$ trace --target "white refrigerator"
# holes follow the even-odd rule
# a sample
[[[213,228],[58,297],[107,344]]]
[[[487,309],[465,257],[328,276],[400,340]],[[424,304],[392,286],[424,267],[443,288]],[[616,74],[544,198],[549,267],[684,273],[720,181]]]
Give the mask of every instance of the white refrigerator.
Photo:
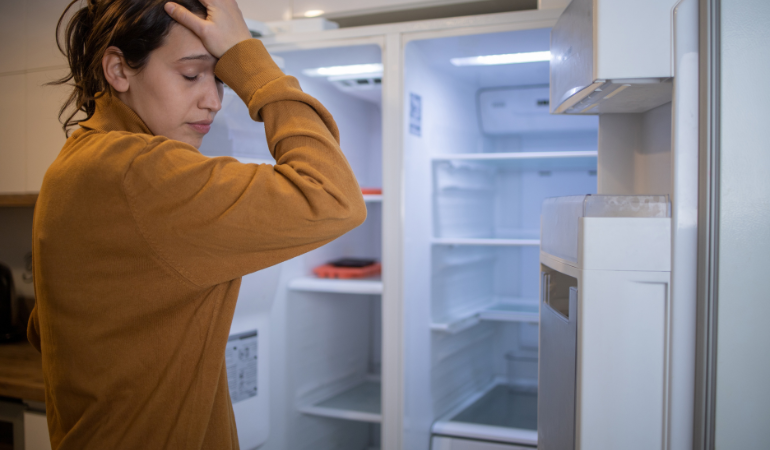
[[[234,402],[241,447],[280,450],[322,449],[506,450],[537,447],[538,344],[541,204],[548,197],[607,193],[611,182],[629,187],[628,195],[638,186],[655,186],[656,180],[633,175],[647,170],[672,181],[665,185],[672,200],[672,297],[689,279],[677,266],[677,255],[689,256],[685,241],[676,237],[682,221],[682,196],[695,195],[679,175],[681,165],[691,164],[676,142],[680,120],[677,96],[693,94],[677,89],[675,76],[667,108],[652,114],[549,114],[559,104],[553,97],[548,52],[561,10],[539,10],[269,36],[261,38],[288,74],[298,77],[302,88],[328,107],[340,127],[342,147],[363,188],[382,188],[382,195],[367,195],[368,219],[361,227],[322,248],[245,279],[231,336],[256,336],[256,394]],[[240,99],[226,91],[224,105],[200,151],[209,156],[232,156],[249,163],[271,163],[261,124],[251,122]],[[382,277],[358,280],[326,280],[313,277],[312,268],[342,256],[381,260]],[[674,329],[670,341],[672,358],[690,350]],[[685,448],[673,432],[664,448]],[[670,373],[672,393],[679,378],[686,367]],[[691,106],[692,97],[680,101]]]

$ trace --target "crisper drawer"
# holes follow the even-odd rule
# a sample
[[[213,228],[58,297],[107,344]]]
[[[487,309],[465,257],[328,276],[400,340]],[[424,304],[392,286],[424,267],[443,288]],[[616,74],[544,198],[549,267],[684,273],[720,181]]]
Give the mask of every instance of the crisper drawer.
[[[522,446],[516,445],[472,440],[441,436],[434,436],[432,439],[431,450],[533,450],[535,447]]]

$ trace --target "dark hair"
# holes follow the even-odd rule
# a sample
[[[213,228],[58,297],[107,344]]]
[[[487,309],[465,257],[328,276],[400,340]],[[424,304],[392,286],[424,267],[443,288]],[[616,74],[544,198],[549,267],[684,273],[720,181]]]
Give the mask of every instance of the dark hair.
[[[64,46],[60,40],[60,31],[69,10],[76,4],[84,0],[72,0],[59,19],[56,30],[57,45],[69,62],[70,74],[49,84],[62,85],[72,81],[73,91],[59,111],[60,122],[69,107],[75,108],[62,124],[66,135],[69,128],[92,117],[95,111],[95,96],[104,90],[109,95],[110,90],[102,69],[102,59],[108,47],[114,46],[120,49],[127,65],[134,69],[141,69],[146,63],[150,53],[162,45],[174,21],[164,10],[164,5],[170,0],[85,0],[86,4],[74,14],[67,24],[64,33]],[[208,10],[197,0],[174,0],[195,14],[205,17]],[[82,119],[73,119],[80,110],[87,115]]]

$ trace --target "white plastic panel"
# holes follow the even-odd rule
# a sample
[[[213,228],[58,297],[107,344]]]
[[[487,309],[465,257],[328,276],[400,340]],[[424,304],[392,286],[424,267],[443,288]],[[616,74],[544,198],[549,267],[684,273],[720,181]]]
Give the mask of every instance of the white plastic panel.
[[[479,110],[482,132],[489,134],[500,134],[533,133],[551,131],[597,130],[598,122],[594,117],[568,117],[550,114],[549,107],[549,89],[547,85],[531,87],[488,89],[479,91],[478,98]]]
[[[668,448],[665,441],[666,413],[668,402],[668,384],[667,380],[670,319],[669,272],[662,272],[585,270],[580,272],[579,287],[580,309],[578,313],[578,349],[576,450],[652,450]],[[661,219],[637,219],[642,220],[665,220]]]
[[[277,265],[243,277],[230,331],[230,336],[256,331],[257,335],[257,395],[233,403],[233,409],[238,430],[239,445],[243,448],[252,448],[263,444],[268,438],[270,431],[270,394],[271,390],[270,377],[270,346],[272,335],[270,316],[275,298],[282,266]]]
[[[541,218],[541,250],[566,262],[584,268],[581,264],[587,264],[594,269],[617,267],[617,270],[669,270],[670,256],[666,251],[670,246],[670,222],[652,222],[653,218],[661,219],[670,216],[670,207],[667,196],[623,196],[594,195],[547,198],[543,203],[543,212]],[[591,242],[586,241],[586,235],[580,228],[584,217],[592,217],[591,223],[600,224],[601,231],[591,231]],[[600,218],[618,218],[614,221],[598,220]],[[612,244],[602,242],[605,237],[612,240]],[[650,249],[649,241],[658,247]],[[644,218],[644,220],[632,220],[628,218]],[[594,239],[598,239],[595,247],[593,243]]]
[[[586,218],[579,219],[578,226],[580,237],[578,249],[578,267],[587,270],[613,270],[617,271],[630,270],[670,271],[671,263],[671,220],[667,218]]]

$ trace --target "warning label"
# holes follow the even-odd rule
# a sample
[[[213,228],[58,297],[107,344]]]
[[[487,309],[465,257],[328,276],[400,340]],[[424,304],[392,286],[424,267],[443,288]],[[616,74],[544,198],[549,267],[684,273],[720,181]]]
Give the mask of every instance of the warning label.
[[[257,329],[243,333],[229,336],[226,352],[226,365],[228,382],[231,400],[233,404],[257,395]]]

